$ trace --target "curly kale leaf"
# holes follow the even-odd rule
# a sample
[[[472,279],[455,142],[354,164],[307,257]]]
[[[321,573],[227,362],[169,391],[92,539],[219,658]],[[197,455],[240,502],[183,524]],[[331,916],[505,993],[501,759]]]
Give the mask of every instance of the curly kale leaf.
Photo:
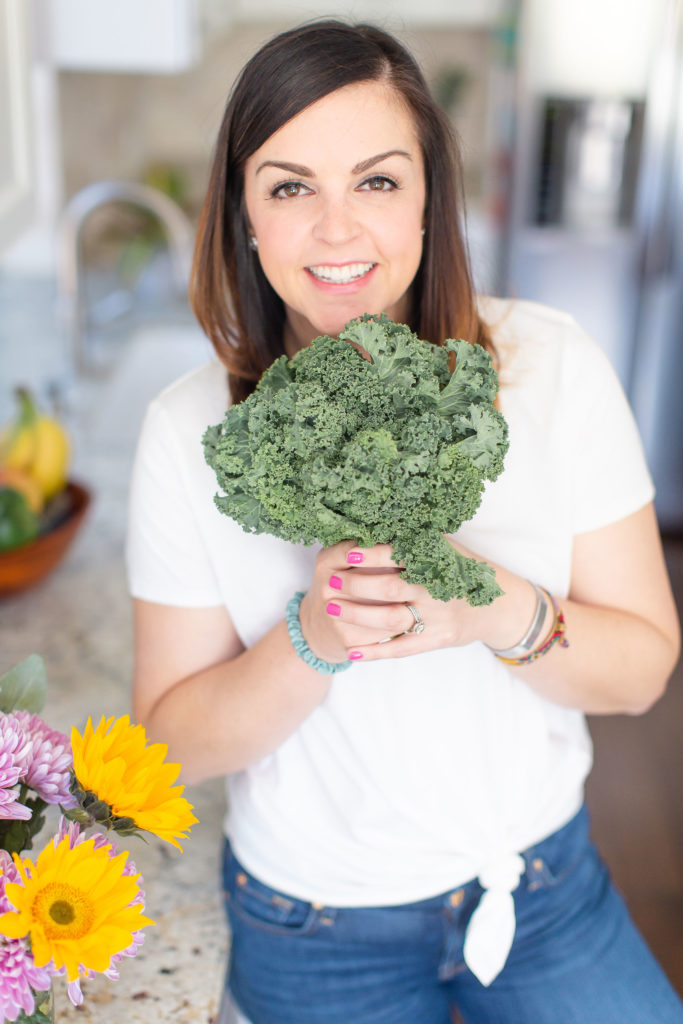
[[[208,428],[204,436],[205,457],[215,472],[222,494],[216,496],[217,507],[251,532],[267,532],[294,543],[331,545],[349,539],[362,546],[390,543],[408,581],[423,584],[439,600],[463,597],[473,604],[488,603],[499,593],[490,567],[459,555],[444,537],[474,515],[480,503],[485,481],[495,479],[502,469],[507,443],[507,425],[493,404],[498,384],[488,354],[480,347],[449,339],[441,348],[418,339],[409,328],[386,317],[366,315],[348,323],[338,339],[322,335],[288,361],[283,355],[265,372],[251,395],[241,404],[229,409],[222,424]],[[455,354],[455,370],[450,372],[450,352]]]
[[[426,530],[406,536],[396,537],[392,559],[405,566],[405,578],[416,584],[423,584],[436,599],[447,601],[453,598],[466,599],[471,606],[487,605],[503,593],[496,582],[494,569],[487,564],[462,555],[442,535],[435,537],[433,531]]]
[[[470,345],[467,341],[447,339],[444,348],[455,353],[456,359],[455,369],[447,385],[439,394],[438,407],[442,415],[465,414],[472,404],[493,403],[497,392],[497,377],[492,371],[490,356],[480,345]]]
[[[472,405],[468,416],[459,419],[460,424],[467,427],[467,434],[456,444],[460,453],[468,458],[486,480],[494,481],[503,470],[504,457],[507,450],[507,425],[502,415],[494,406],[480,405]]]

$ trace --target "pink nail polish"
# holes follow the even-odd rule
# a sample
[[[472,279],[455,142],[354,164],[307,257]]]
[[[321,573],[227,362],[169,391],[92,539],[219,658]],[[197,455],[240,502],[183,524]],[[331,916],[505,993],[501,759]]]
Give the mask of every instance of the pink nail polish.
[[[326,610],[329,615],[335,616],[339,616],[341,613],[341,607],[335,603],[331,602],[326,606]]]
[[[347,562],[351,564],[361,564],[364,560],[364,556],[361,552],[355,551],[351,551],[347,556]]]
[[[363,653],[359,651],[351,651],[349,654],[349,660],[358,660],[363,658]]]
[[[341,578],[335,575],[332,575],[329,580],[329,586],[334,589],[341,590],[342,588],[342,582]]]

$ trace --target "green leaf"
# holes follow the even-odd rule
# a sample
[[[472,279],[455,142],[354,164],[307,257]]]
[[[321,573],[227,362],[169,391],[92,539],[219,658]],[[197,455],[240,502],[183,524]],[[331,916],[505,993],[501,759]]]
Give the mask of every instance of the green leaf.
[[[250,464],[252,455],[250,439],[248,407],[244,406],[244,412],[241,411],[233,417],[226,418],[223,425],[223,436],[217,447],[216,463],[220,466],[221,455],[225,452],[236,455],[246,467]],[[242,409],[242,405],[236,408]]]
[[[293,377],[289,368],[287,356],[284,355],[277,358],[264,373],[257,385],[258,390],[263,390],[269,387],[274,393],[291,384]]]
[[[465,599],[472,606],[488,605],[503,593],[496,581],[494,569],[486,563],[464,556],[453,547],[443,535],[426,530],[410,536],[397,538],[392,557],[396,563],[404,566],[403,578],[408,582],[424,586],[435,599],[447,602],[454,598]]]
[[[35,993],[35,1006],[34,1011],[31,1015],[27,1015],[23,1009],[20,1014],[16,1019],[16,1024],[54,1024],[55,1016],[54,1016],[52,1000],[52,990],[46,991],[39,991]]]
[[[0,712],[6,713],[16,710],[26,710],[37,715],[44,707],[47,689],[47,676],[45,664],[41,656],[33,654],[0,677]]]
[[[410,368],[414,351],[409,343],[417,340],[408,328],[388,334],[383,320],[361,319],[349,322],[338,336],[343,340],[354,342],[367,352],[380,379],[388,383],[398,377],[402,386],[410,386],[414,379],[412,374],[400,373]]]
[[[31,822],[26,822],[22,820],[5,820],[0,823],[0,848],[5,850],[9,853],[20,853],[31,849],[33,832],[32,834]]]
[[[501,470],[503,457],[507,449],[507,426],[502,416],[495,408],[484,406],[472,406],[470,413],[470,423],[475,432],[456,443],[457,450],[465,455],[476,467],[485,479],[495,479]]]
[[[448,339],[445,343],[445,349],[456,353],[456,366],[448,384],[441,392],[438,399],[438,411],[443,415],[448,416],[467,413],[472,403],[493,402],[497,391],[497,378],[489,354],[478,344],[471,345],[467,341]]]
[[[242,491],[237,491],[228,497],[216,495],[214,500],[218,509],[225,514],[236,519],[245,531],[258,533],[266,532],[270,525],[264,507],[256,498]]]

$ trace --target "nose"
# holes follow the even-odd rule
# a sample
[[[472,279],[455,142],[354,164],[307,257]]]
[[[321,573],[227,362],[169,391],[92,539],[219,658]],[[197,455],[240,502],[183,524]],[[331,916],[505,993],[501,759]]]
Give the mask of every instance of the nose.
[[[328,197],[324,202],[315,225],[314,234],[316,240],[325,242],[332,245],[339,246],[354,239],[360,233],[360,225],[351,204],[346,197]]]

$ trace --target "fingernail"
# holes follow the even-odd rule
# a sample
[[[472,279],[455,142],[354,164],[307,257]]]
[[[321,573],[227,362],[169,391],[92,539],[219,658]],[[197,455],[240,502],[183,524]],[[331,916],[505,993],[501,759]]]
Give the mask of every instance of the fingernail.
[[[364,556],[361,552],[355,551],[351,551],[347,556],[347,562],[351,564],[358,564],[364,562]]]
[[[329,580],[329,586],[335,589],[342,589],[342,582],[341,578],[335,575],[332,575]]]
[[[331,602],[326,606],[326,610],[329,615],[338,616],[341,614],[341,607],[335,603]]]
[[[363,653],[359,651],[351,651],[349,654],[349,660],[358,660],[363,658]]]

